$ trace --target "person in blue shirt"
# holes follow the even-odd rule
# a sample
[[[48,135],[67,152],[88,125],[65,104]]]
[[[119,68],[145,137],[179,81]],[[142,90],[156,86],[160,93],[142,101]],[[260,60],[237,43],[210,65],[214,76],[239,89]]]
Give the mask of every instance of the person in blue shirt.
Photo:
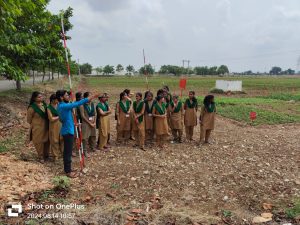
[[[65,90],[59,90],[56,92],[56,96],[59,102],[57,109],[61,123],[62,123],[61,131],[60,132],[63,137],[64,141],[64,149],[63,156],[64,166],[64,170],[67,176],[71,178],[75,178],[78,174],[75,173],[71,168],[73,143],[74,141],[74,132],[75,130],[73,116],[73,109],[82,105],[92,100],[93,99],[98,97],[98,95],[92,96],[82,99],[82,100],[71,103],[69,103],[70,99],[70,97],[67,91]]]

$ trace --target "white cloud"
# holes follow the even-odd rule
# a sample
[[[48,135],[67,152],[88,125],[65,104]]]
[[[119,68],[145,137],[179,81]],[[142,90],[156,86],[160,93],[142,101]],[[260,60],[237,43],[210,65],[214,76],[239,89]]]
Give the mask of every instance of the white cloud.
[[[192,65],[218,65],[225,62],[233,71],[254,70],[266,70],[275,64],[285,68],[296,66],[298,55],[294,53],[279,54],[263,58],[258,58],[254,56],[272,52],[288,52],[287,50],[298,49],[300,31],[296,28],[300,27],[300,4],[298,0],[283,1],[279,0],[188,0],[85,0],[52,0],[48,9],[55,12],[70,6],[74,9],[74,16],[71,21],[75,26],[70,33],[72,40],[68,43],[75,58],[80,58],[82,62],[90,62],[95,66],[109,64],[115,65],[119,63],[126,65],[133,64],[136,68],[143,64],[142,49],[145,48],[147,60],[158,67],[163,64],[174,64],[181,65],[182,58],[190,59]]]

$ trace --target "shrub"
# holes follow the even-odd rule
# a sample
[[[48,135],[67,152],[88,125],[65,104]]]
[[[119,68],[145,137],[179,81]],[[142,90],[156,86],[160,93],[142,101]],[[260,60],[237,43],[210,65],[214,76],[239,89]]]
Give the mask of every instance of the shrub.
[[[64,176],[58,176],[53,178],[53,183],[55,187],[55,189],[60,189],[67,190],[70,186],[70,179],[68,177]]]
[[[221,89],[213,88],[215,89],[210,90],[210,93],[219,94],[224,94],[225,92]]]

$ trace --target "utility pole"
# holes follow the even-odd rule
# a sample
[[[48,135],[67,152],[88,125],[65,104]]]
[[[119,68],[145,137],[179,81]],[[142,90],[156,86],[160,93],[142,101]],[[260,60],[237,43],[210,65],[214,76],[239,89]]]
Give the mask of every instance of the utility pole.
[[[80,68],[79,59],[77,60],[78,64],[78,75],[81,75],[80,70]]]
[[[187,62],[188,66],[189,69],[190,60],[184,60],[186,59],[182,60],[183,66],[184,68],[185,62]]]

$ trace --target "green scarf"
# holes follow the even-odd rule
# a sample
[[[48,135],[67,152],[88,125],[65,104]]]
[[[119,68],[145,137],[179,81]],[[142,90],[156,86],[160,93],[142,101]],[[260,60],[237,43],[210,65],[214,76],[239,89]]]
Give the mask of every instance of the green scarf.
[[[162,105],[162,106],[161,108],[157,102],[154,107],[155,107],[155,108],[159,113],[160,115],[164,115],[165,114],[166,106],[163,102]]]
[[[153,100],[152,105],[150,108],[149,105],[148,101],[145,100],[144,103],[145,101],[145,109],[148,114],[151,114],[153,109],[154,104],[155,106],[155,104]]]
[[[176,113],[177,113],[181,110],[182,104],[182,103],[183,102],[179,101],[176,107],[173,112]],[[172,108],[174,108],[174,102],[169,103],[171,104]]]
[[[211,105],[210,103],[208,107],[206,107],[206,108],[209,113],[215,112],[216,108],[215,103],[211,103]]]
[[[54,117],[57,117],[58,115],[58,113],[56,109],[50,104],[49,103],[48,108],[51,112]]]
[[[144,102],[142,101],[138,102],[140,103],[138,105],[136,101],[134,101],[133,104],[133,108],[135,112],[136,113],[140,113],[143,107]],[[143,117],[145,116],[141,115],[138,117],[139,124],[140,123],[143,121]]]
[[[99,102],[96,107],[97,111],[99,107],[103,112],[107,112],[108,110],[108,105],[105,103],[103,103]]]
[[[91,106],[87,105],[89,104],[84,104],[84,108],[88,114],[89,117],[95,116],[95,110],[94,103],[91,103]]]
[[[198,105],[197,99],[195,98],[193,98],[192,103],[193,104],[191,104],[189,99],[186,99],[186,103],[188,108],[196,108]]]
[[[45,112],[42,111],[39,106],[35,103],[34,103],[30,105],[36,113],[40,115],[43,119],[47,119],[46,111],[47,107],[46,103],[44,102],[42,103],[45,110]]]
[[[119,105],[121,108],[123,112],[127,114],[129,110],[130,106],[130,101],[127,100],[126,103],[126,108],[121,100],[120,102],[119,100]]]

